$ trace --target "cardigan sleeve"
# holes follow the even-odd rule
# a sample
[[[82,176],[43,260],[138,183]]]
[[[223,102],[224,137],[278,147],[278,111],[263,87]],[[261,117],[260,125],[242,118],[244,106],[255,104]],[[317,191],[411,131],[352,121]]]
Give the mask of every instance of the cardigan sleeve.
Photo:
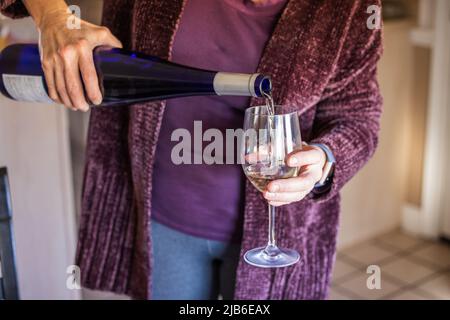
[[[29,16],[29,14],[27,10],[21,0],[0,0],[0,10],[2,14],[8,17],[13,18],[20,18],[24,17]]]
[[[367,26],[367,20],[369,16],[366,12],[367,6],[362,5],[368,1],[361,1],[355,12],[355,16],[351,24],[339,58],[336,70],[326,89],[321,100],[318,104],[315,118],[311,143],[322,143],[328,146],[334,154],[336,161],[332,183],[328,189],[319,193],[315,192],[310,193],[309,198],[321,202],[336,196],[341,189],[373,155],[377,146],[382,106],[382,100],[377,79],[377,64],[382,52],[382,34],[381,29],[370,30]]]
[[[87,163],[93,162],[97,166],[106,167],[111,171],[116,171],[120,172],[129,171],[128,142],[128,129],[129,107],[125,106],[120,107],[92,108],[91,111],[88,137],[87,156]],[[134,0],[109,0],[104,2],[103,7],[102,24],[110,29],[112,33],[121,40],[126,49],[130,42],[130,16]]]

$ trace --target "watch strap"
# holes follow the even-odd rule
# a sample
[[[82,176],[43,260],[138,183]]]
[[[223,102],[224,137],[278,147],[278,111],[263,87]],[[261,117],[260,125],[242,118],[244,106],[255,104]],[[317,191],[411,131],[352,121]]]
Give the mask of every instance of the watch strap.
[[[320,180],[316,183],[315,188],[320,188],[330,183],[333,173],[336,160],[332,152],[329,148],[329,147],[324,144],[318,143],[311,143],[310,146],[315,146],[323,150],[326,155],[326,162],[323,168],[323,174]]]

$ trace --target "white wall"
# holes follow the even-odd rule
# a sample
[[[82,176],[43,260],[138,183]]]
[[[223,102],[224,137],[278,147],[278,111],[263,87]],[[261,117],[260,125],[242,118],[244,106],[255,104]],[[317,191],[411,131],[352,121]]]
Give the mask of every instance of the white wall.
[[[411,106],[413,70],[414,72],[413,48],[409,41],[409,32],[411,28],[411,24],[407,22],[391,22],[385,25],[384,40],[385,51],[379,65],[379,81],[384,100],[384,109],[382,117],[379,146],[374,158],[367,165],[343,190],[343,197],[341,223],[338,245],[344,247],[400,226],[402,208],[406,188],[408,148],[410,141],[407,135],[409,117],[408,112]]]
[[[12,199],[13,215],[13,227],[15,238],[19,287],[21,299],[71,299],[79,297],[79,292],[66,289],[66,268],[73,263],[75,248],[75,223],[73,205],[71,168],[70,161],[67,114],[61,107],[53,105],[17,103],[0,96],[0,165],[8,168]],[[12,22],[15,30],[22,40],[36,41],[36,33],[30,18]]]
[[[77,296],[77,292],[66,290],[66,267],[73,263],[75,244],[75,231],[73,207],[73,200],[71,196],[71,175],[68,148],[67,123],[64,111],[58,107],[53,106],[10,102],[1,96],[0,101],[0,166],[7,166],[10,181],[13,211],[13,226],[15,236],[19,287],[22,299],[70,299]]]

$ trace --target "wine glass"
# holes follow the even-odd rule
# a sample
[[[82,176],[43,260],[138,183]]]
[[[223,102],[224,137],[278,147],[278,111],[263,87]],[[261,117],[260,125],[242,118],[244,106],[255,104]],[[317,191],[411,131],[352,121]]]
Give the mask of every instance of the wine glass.
[[[282,113],[286,107],[278,106],[274,107],[273,113],[269,112],[268,106],[259,106],[246,109],[244,124],[244,135],[241,146],[241,159],[245,175],[259,191],[264,192],[268,184],[274,180],[295,177],[298,173],[298,168],[286,166],[286,156],[293,152],[301,149],[302,144],[298,112]],[[291,249],[280,248],[276,245],[275,226],[275,220],[276,208],[269,204],[269,219],[268,242],[266,246],[249,250],[244,254],[244,260],[251,265],[264,268],[289,266],[298,262],[300,258],[299,252]]]

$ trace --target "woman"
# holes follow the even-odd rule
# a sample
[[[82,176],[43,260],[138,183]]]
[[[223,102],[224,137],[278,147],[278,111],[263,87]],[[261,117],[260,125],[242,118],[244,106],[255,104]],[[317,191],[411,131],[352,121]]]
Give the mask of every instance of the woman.
[[[376,149],[381,109],[381,100],[376,78],[376,65],[381,53],[381,31],[367,27],[369,5],[380,5],[380,1],[242,0],[209,1],[205,0],[104,0],[103,28],[81,21],[81,29],[68,29],[66,5],[62,0],[3,0],[0,7],[5,14],[16,17],[31,15],[40,31],[43,66],[51,98],[73,109],[88,111],[88,101],[98,105],[102,98],[92,61],[92,49],[98,45],[120,46],[197,67],[240,72],[261,72],[272,75],[275,101],[279,104],[296,106],[299,112],[303,139],[309,145],[287,158],[288,165],[300,167],[302,174],[296,178],[273,181],[262,195],[244,179],[239,165],[193,165],[175,166],[170,161],[171,131],[181,127],[192,131],[194,121],[201,120],[204,128],[241,128],[245,106],[261,103],[255,99],[239,98],[188,98],[140,104],[127,107],[92,109],[89,133],[82,211],[77,258],[83,285],[89,288],[125,293],[135,298],[174,299],[215,299],[220,292],[226,299],[326,299],[335,253],[339,211],[339,190],[366,163]],[[252,267],[242,260],[242,253],[265,242],[267,228],[266,199],[279,208],[277,231],[279,245],[297,250],[302,256],[302,262],[288,268],[266,269]],[[325,162],[335,157],[335,172],[323,172]],[[317,189],[317,182],[325,179],[328,183]]]

